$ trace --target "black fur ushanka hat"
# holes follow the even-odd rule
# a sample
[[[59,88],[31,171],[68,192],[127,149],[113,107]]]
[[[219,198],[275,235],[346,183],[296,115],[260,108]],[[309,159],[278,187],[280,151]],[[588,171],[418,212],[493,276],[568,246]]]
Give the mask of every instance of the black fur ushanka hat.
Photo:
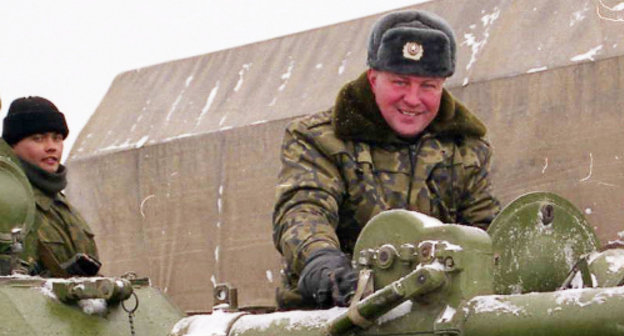
[[[443,19],[432,13],[414,10],[394,12],[381,17],[374,25],[369,40],[367,62],[370,68],[378,70],[408,75],[432,77],[449,77],[454,73],[455,65],[456,44],[454,34],[449,24]]]

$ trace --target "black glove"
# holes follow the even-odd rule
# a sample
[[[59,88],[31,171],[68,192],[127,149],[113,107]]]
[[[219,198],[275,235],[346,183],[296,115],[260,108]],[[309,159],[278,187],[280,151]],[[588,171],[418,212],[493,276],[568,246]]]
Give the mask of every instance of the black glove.
[[[313,252],[308,259],[301,274],[298,284],[298,289],[305,299],[311,300],[315,301],[319,308],[327,308],[335,305],[340,306],[348,306],[355,291],[358,280],[358,273],[351,267],[351,263],[344,253],[336,249],[330,248],[326,248]]]
[[[62,269],[70,275],[75,276],[93,276],[97,274],[102,264],[95,258],[83,253],[77,253],[71,258],[65,262],[60,265]]]

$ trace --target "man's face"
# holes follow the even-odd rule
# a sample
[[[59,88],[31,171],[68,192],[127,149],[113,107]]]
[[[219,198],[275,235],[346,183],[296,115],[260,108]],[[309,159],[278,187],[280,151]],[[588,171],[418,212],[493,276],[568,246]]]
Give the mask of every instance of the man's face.
[[[63,150],[63,138],[62,134],[55,132],[49,132],[41,134],[34,134],[24,138],[14,145],[13,148],[14,152],[22,159],[41,168],[47,172],[54,173],[58,170],[62,156]]]
[[[439,109],[445,78],[433,77],[422,77],[398,74],[370,69],[366,73],[377,103],[383,117],[391,128],[402,137],[411,138],[421,133],[435,118]]]

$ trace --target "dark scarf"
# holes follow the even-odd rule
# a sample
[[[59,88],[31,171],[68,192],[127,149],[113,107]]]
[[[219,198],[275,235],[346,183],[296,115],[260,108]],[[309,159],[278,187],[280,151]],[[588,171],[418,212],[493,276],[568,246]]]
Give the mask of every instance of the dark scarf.
[[[360,77],[344,86],[337,95],[332,121],[336,135],[343,140],[351,140],[381,143],[405,143],[407,140],[401,138],[392,130],[383,117],[377,105],[365,71]],[[423,133],[432,133],[444,136],[452,136],[459,137],[466,136],[483,137],[486,133],[485,125],[445,89],[444,89],[438,114],[432,122]]]
[[[66,175],[67,170],[64,165],[59,165],[59,168],[56,173],[50,173],[33,164],[30,163],[20,158],[20,161],[26,175],[32,185],[52,197],[65,188],[67,184]]]

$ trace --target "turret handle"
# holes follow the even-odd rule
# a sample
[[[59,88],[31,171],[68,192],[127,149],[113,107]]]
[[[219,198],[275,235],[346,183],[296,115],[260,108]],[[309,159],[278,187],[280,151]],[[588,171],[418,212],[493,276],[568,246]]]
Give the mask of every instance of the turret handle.
[[[372,324],[372,322],[387,312],[396,307],[408,299],[436,291],[445,284],[446,280],[445,272],[442,270],[433,266],[424,266],[413,271],[406,276],[377,291],[356,304],[351,306],[348,311],[328,322],[327,327],[328,334],[332,336],[343,335],[355,327],[366,328]]]

